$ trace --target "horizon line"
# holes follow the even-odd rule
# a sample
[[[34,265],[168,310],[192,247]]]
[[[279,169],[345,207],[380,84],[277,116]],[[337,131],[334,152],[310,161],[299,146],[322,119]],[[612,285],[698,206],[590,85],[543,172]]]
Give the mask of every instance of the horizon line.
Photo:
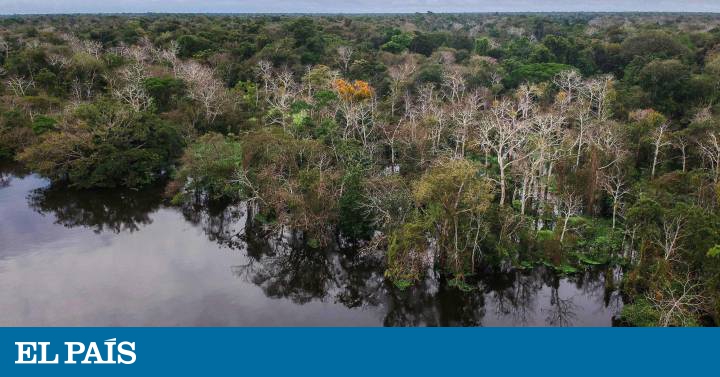
[[[607,11],[597,11],[593,10],[583,11],[563,11],[559,10],[557,11],[426,11],[422,12],[418,11],[412,12],[362,12],[286,12],[193,12],[189,11],[167,12],[156,12],[152,11],[142,12],[70,12],[48,13],[33,12],[25,13],[0,13],[0,16],[63,16],[86,15],[419,15],[437,14],[442,15],[503,14],[693,14],[720,15],[720,11],[679,11],[659,10],[655,11],[641,10]]]

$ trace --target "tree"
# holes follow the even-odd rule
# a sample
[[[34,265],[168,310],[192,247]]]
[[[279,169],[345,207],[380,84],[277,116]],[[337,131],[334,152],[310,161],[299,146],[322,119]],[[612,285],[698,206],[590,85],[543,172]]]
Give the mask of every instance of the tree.
[[[483,146],[493,151],[497,158],[500,176],[499,184],[500,186],[500,206],[504,205],[506,196],[506,175],[507,169],[518,159],[514,159],[521,147],[527,141],[526,137],[529,130],[527,123],[518,117],[518,110],[515,104],[505,99],[493,105],[481,120],[478,132],[479,136],[479,143]]]
[[[338,96],[341,100],[339,103],[339,109],[345,117],[346,126],[343,134],[343,138],[347,138],[355,135],[359,137],[364,146],[368,147],[372,124],[369,118],[372,110],[374,97],[374,92],[371,86],[365,81],[358,80],[350,82],[340,79],[334,81],[333,85]]]
[[[408,49],[413,40],[413,35],[408,33],[399,33],[391,37],[389,41],[381,46],[382,49],[393,53],[400,53]]]
[[[617,212],[623,198],[629,191],[626,186],[625,178],[623,172],[616,166],[611,169],[609,169],[603,175],[602,185],[604,190],[609,194],[612,199],[612,228],[615,229],[616,223]]]
[[[582,206],[582,198],[571,192],[566,192],[556,196],[556,201],[557,211],[562,215],[562,227],[560,241],[562,245],[568,227],[568,223],[570,218],[580,213]]]
[[[16,77],[11,77],[6,80],[6,83],[17,97],[22,97],[26,96],[29,90],[35,86],[35,82],[31,79],[27,79],[23,77],[15,76]]]
[[[719,185],[720,181],[720,134],[717,132],[708,132],[704,138],[698,141],[698,146],[704,161],[709,170],[714,183]]]
[[[401,91],[407,86],[410,78],[416,70],[417,66],[414,60],[411,56],[406,56],[403,63],[399,65],[390,67],[388,71],[388,74],[392,81],[390,88],[390,94],[389,99],[391,107],[391,117],[395,115],[395,104],[400,95]]]
[[[134,63],[125,67],[119,72],[120,78],[123,82],[121,87],[113,90],[113,95],[121,101],[126,103],[136,112],[147,110],[153,103],[153,99],[147,92],[144,84],[147,77],[144,66],[139,63]]]
[[[683,277],[674,279],[654,294],[646,294],[645,297],[659,313],[659,325],[664,327],[673,326],[687,326],[696,324],[694,319],[697,313],[706,305],[707,299],[700,293],[702,289],[702,284],[693,279],[688,271]]]
[[[481,237],[484,230],[483,215],[490,205],[492,194],[492,186],[488,180],[478,176],[478,165],[463,159],[448,159],[440,161],[424,175],[415,186],[413,194],[416,202],[423,210],[426,217],[423,223],[432,224],[432,231],[437,241],[441,260],[447,261],[447,267],[456,277],[461,277],[467,272],[472,272],[479,252]]]
[[[661,238],[657,239],[656,242],[663,252],[663,257],[665,261],[668,261],[674,259],[679,247],[679,242],[683,237],[683,233],[682,233],[685,222],[683,218],[678,217],[671,219],[664,219],[663,222]]]
[[[56,130],[43,133],[37,143],[27,148],[17,158],[38,173],[55,181],[66,181],[73,187],[82,188],[143,187],[155,181],[171,168],[174,159],[181,150],[182,142],[178,128],[152,114],[134,112],[131,108],[112,102],[100,102],[79,106],[70,118],[59,124]]]
[[[660,150],[663,147],[671,144],[667,136],[667,132],[668,124],[663,122],[657,129],[653,131],[652,136],[654,148],[653,161],[652,163],[651,178],[654,178]]]
[[[222,108],[226,100],[227,91],[222,83],[216,78],[213,70],[195,61],[188,61],[184,62],[179,62],[178,76],[187,83],[187,93],[189,98],[197,102],[201,105],[206,122],[210,122],[214,121],[216,117],[222,113]]]
[[[176,195],[174,201],[188,199],[189,194],[197,199],[205,197],[210,200],[227,199],[238,199],[243,197],[244,185],[234,178],[243,174],[242,160],[243,156],[242,147],[238,141],[215,133],[209,133],[202,136],[186,149],[181,159],[182,165],[172,185],[170,194]]]
[[[352,58],[355,52],[353,47],[349,46],[339,46],[336,51],[337,51],[338,59],[342,65],[344,74],[349,73],[349,67],[352,61]]]
[[[682,172],[686,172],[687,168],[687,147],[689,146],[690,142],[686,134],[679,132],[677,132],[672,135],[672,139],[671,144],[681,152]]]

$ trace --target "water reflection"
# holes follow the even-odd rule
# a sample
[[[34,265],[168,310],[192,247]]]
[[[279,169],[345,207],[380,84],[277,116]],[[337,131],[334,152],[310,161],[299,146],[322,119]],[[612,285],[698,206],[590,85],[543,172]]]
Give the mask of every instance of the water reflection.
[[[201,228],[210,240],[228,248],[242,250],[246,249],[246,245],[244,236],[246,223],[245,218],[246,210],[244,205],[234,205],[219,203],[213,203],[209,205],[194,203],[182,207],[181,211],[185,220],[194,225]]]
[[[480,273],[467,292],[449,286],[443,277],[431,272],[415,287],[401,291],[384,279],[382,260],[337,247],[319,251],[305,246],[300,237],[286,230],[269,238],[249,220],[252,216],[244,205],[190,206],[178,209],[162,205],[160,188],[145,191],[77,192],[48,187],[45,181],[33,176],[22,178],[8,172],[2,175],[7,187],[0,192],[0,211],[10,216],[0,216],[0,259],[0,285],[9,288],[0,293],[0,324],[23,325],[344,325],[425,326],[608,326],[623,304],[615,286],[621,274],[618,270],[594,270],[568,277],[543,269],[498,271],[489,268]]]
[[[25,177],[28,173],[26,169],[19,164],[6,161],[0,160],[0,189],[2,189],[10,186],[11,181],[15,178],[21,178]]]
[[[50,214],[55,217],[56,223],[68,227],[87,227],[98,233],[105,231],[119,233],[124,231],[133,232],[152,222],[149,215],[160,207],[160,200],[162,192],[162,187],[154,187],[144,190],[141,194],[133,190],[124,189],[75,191],[64,187],[56,187],[50,186],[33,190],[28,196],[28,206],[41,214]]]

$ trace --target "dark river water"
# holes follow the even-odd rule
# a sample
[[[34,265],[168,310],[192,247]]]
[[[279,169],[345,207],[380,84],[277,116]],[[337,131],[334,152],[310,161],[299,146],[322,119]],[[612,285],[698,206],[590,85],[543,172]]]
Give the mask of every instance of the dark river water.
[[[382,262],[356,253],[311,250],[290,247],[284,240],[260,241],[245,235],[246,216],[242,206],[215,210],[183,209],[162,205],[161,189],[141,191],[77,192],[49,188],[46,180],[5,165],[0,174],[0,326],[426,326],[610,326],[623,304],[619,294],[605,282],[619,279],[618,272],[600,269],[567,277],[539,268],[531,271],[483,272],[470,293],[448,287],[439,276],[430,276],[415,288],[400,291],[384,280]]]

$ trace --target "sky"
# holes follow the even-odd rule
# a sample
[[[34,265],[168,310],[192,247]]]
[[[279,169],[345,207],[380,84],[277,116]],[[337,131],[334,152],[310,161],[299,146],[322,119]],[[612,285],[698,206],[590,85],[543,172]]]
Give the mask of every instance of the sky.
[[[0,0],[0,14],[94,13],[196,12],[203,13],[346,13],[421,12],[429,11],[438,12],[538,12],[561,11],[569,12],[586,11],[601,11],[608,12],[631,11],[707,12],[720,12],[720,0],[404,0],[355,0],[351,1],[335,0]]]

